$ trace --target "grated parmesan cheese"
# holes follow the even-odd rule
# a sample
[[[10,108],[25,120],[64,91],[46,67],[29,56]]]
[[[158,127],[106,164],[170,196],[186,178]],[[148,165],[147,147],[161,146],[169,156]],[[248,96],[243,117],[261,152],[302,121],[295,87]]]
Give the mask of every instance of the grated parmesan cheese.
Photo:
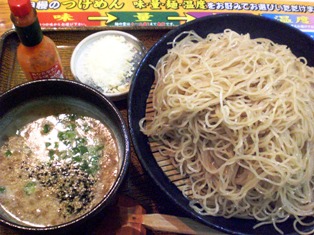
[[[135,46],[124,38],[123,36],[117,35],[106,35],[98,39],[89,45],[81,55],[78,63],[77,74],[81,82],[95,87],[105,93],[123,92],[129,90],[130,80],[133,75],[135,70],[141,59],[136,56],[138,52]]]

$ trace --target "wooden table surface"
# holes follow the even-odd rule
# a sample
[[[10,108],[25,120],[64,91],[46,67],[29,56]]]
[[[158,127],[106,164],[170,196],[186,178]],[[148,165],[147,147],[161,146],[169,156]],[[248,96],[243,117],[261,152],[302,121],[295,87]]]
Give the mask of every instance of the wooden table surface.
[[[118,195],[125,195],[129,196],[129,189],[132,187],[133,191],[131,196],[140,202],[142,206],[146,209],[147,213],[160,213],[176,215],[179,210],[172,205],[168,198],[166,198],[148,176],[141,166],[133,148],[131,150],[131,162],[128,177],[125,181]],[[101,235],[106,234],[106,221],[108,218],[108,212],[105,211],[94,219],[86,222],[75,231],[65,234]],[[12,28],[12,24],[10,20],[10,11],[6,0],[0,0],[0,35]],[[13,230],[10,228],[0,225],[0,235],[20,235],[24,232]],[[125,101],[117,104],[125,119],[127,118],[127,106]],[[166,233],[147,231],[148,234],[166,234],[170,235],[172,233]],[[184,216],[181,212],[179,216]]]
[[[12,24],[10,20],[10,15],[9,6],[8,8],[7,0],[0,0],[0,35],[1,35],[6,31],[11,28],[12,28]]]

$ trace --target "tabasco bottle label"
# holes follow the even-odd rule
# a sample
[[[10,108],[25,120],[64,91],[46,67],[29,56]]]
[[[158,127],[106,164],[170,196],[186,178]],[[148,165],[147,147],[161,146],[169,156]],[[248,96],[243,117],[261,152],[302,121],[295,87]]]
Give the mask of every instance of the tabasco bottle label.
[[[33,80],[45,79],[56,78],[64,78],[63,75],[61,66],[59,64],[55,64],[54,66],[49,69],[45,71],[37,72],[29,72],[30,76],[32,79]]]

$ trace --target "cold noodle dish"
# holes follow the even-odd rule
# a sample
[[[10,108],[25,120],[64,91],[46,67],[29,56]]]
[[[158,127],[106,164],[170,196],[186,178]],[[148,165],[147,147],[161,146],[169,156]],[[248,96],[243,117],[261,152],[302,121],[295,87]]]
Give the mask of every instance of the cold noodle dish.
[[[297,58],[287,46],[277,44],[265,38],[252,39],[248,33],[243,35],[227,29],[223,33],[210,34],[204,39],[192,31],[185,32],[177,36],[172,43],[172,47],[159,61],[155,67],[155,85],[152,91],[152,113],[148,112],[139,124],[143,133],[149,136],[152,141],[160,144],[159,154],[168,158],[181,174],[188,179],[182,192],[190,199],[190,206],[203,215],[249,218],[257,220],[256,227],[271,223],[279,232],[283,232],[276,226],[290,218],[294,218],[294,227],[297,232],[299,225],[313,225],[305,223],[304,218],[313,220],[314,210],[314,150],[314,68],[308,66],[305,58]]]

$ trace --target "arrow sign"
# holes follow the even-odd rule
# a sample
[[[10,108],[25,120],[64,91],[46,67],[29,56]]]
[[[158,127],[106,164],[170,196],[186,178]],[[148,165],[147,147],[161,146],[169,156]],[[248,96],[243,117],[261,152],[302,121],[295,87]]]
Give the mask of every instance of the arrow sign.
[[[93,21],[108,21],[106,22],[107,24],[114,21],[118,19],[118,18],[108,13],[107,12],[107,16],[90,16],[89,15],[88,20]]]
[[[188,14],[183,14],[186,16],[169,16],[168,15],[167,20],[172,21],[187,21],[187,22],[191,21],[195,19],[196,18]]]

